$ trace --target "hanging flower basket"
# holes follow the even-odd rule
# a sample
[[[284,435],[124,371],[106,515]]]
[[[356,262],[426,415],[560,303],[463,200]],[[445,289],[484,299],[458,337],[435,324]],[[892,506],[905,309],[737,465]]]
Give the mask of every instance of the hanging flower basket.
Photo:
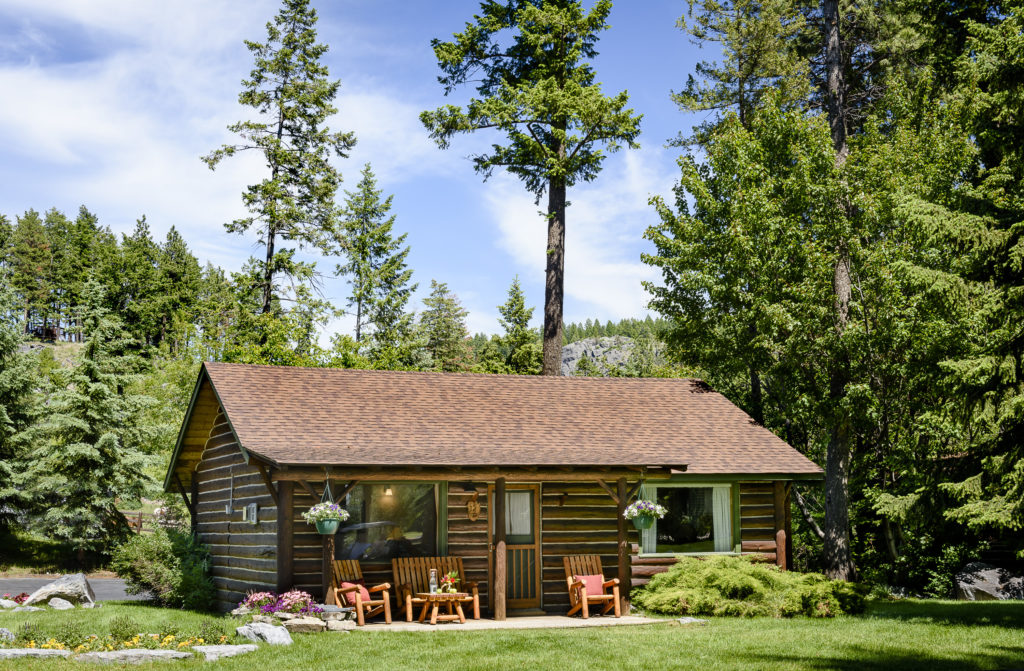
[[[315,525],[318,532],[323,535],[332,535],[336,533],[341,522],[349,519],[349,513],[345,510],[335,503],[327,502],[323,502],[315,505],[302,515],[304,519],[308,524]]]
[[[668,511],[665,507],[653,502],[641,500],[637,500],[626,508],[623,514],[624,517],[632,521],[635,528],[639,530],[648,529],[653,525],[655,519],[663,518]]]

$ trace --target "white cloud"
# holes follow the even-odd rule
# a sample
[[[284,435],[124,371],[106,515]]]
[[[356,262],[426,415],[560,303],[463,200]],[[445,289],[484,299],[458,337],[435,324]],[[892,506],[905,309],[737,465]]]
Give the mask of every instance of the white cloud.
[[[605,170],[594,182],[570,188],[568,197],[571,203],[566,214],[565,321],[576,321],[595,316],[604,319],[618,319],[644,315],[649,298],[640,281],[656,279],[656,271],[640,261],[641,239],[644,230],[658,220],[647,200],[653,195],[668,194],[674,177],[670,161],[662,149],[648,149],[616,155],[607,161]],[[546,197],[538,206],[517,181],[508,176],[498,176],[489,185],[487,201],[500,233],[499,245],[533,276],[543,276],[547,235],[545,221],[540,210],[546,208]]]

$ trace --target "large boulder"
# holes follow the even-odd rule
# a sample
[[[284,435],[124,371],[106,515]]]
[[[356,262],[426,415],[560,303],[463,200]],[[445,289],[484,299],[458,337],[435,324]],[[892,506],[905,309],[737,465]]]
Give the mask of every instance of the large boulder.
[[[1015,575],[1005,569],[978,562],[967,564],[956,576],[956,593],[958,599],[971,601],[992,600],[1024,599],[1024,577]]]
[[[289,645],[293,642],[288,630],[281,626],[277,626],[262,622],[253,622],[253,623],[236,628],[236,633],[241,636],[255,642],[264,641],[272,645]]]
[[[46,601],[54,597],[65,599],[73,603],[95,603],[95,595],[83,572],[63,576],[33,592],[22,605],[27,606]]]

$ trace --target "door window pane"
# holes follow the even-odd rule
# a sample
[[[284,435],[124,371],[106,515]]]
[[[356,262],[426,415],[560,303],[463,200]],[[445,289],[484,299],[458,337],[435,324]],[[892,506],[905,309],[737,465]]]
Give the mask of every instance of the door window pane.
[[[532,507],[533,499],[533,490],[526,491],[507,491],[506,496],[506,531],[507,541],[511,543],[532,543],[533,535],[532,531],[533,511]]]
[[[437,513],[435,484],[366,484],[357,486],[348,495],[342,505],[350,514],[350,518],[341,524],[335,540],[335,557],[339,559],[357,559],[369,563],[388,563],[394,557],[437,556]]]
[[[715,530],[713,510],[713,487],[679,487],[675,488],[659,487],[657,491],[657,502],[667,509],[667,514],[656,522],[656,553],[711,552],[715,551]]]

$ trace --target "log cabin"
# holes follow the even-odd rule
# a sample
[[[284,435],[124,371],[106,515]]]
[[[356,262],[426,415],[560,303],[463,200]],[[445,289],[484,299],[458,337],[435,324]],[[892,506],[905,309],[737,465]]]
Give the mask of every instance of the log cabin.
[[[575,554],[599,554],[607,576],[619,576],[627,609],[630,589],[669,567],[678,555],[755,552],[785,568],[791,551],[790,488],[795,481],[822,479],[819,467],[701,381],[691,379],[583,378],[328,369],[209,363],[202,365],[165,479],[165,490],[183,495],[197,537],[210,548],[213,579],[221,608],[232,609],[249,591],[302,589],[321,597],[326,592],[326,561],[359,558],[368,583],[391,581],[391,558],[407,556],[462,556],[468,580],[479,583],[484,607],[499,619],[512,612],[564,612],[569,607],[562,557]],[[322,537],[300,515],[327,495],[351,514],[334,536]],[[637,531],[621,513],[637,496],[664,505],[670,512],[649,529]]]

